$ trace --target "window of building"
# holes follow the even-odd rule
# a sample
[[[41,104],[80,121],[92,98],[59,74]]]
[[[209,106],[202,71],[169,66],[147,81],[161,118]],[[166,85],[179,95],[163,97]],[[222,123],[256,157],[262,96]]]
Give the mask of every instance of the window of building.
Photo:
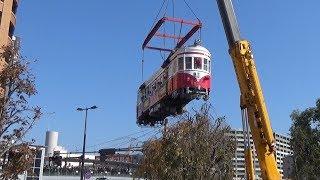
[[[180,57],[178,60],[178,70],[183,70],[184,68],[184,64],[183,57]]]
[[[204,58],[204,62],[203,65],[204,63],[203,69],[206,71],[208,71],[208,60]]]
[[[15,28],[13,24],[10,22],[10,25],[8,35],[11,39],[12,38],[14,33]]]
[[[36,158],[38,159],[35,159],[34,164],[35,167],[40,167],[41,163],[41,159],[40,158]]]
[[[2,15],[2,11],[0,11],[0,24],[1,26]]]
[[[186,69],[192,69],[192,57],[186,57],[185,60],[186,64],[185,62],[186,66]]]
[[[141,93],[139,99],[140,102],[143,102],[145,97],[144,98],[144,94]]]
[[[16,0],[13,0],[12,10],[13,14],[16,14],[18,5]]]
[[[162,84],[161,78],[157,83],[158,88],[161,88],[163,83]]]
[[[41,158],[42,156],[42,151],[37,151],[36,154],[36,158]]]
[[[138,98],[139,102],[142,102],[143,100],[143,90],[138,93]]]
[[[194,57],[194,69],[202,69],[202,58],[198,57]]]

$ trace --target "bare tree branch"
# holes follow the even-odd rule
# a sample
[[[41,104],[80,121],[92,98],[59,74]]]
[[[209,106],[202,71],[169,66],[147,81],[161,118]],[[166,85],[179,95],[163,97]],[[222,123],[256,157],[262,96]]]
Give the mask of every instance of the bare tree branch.
[[[25,147],[21,145],[26,145],[29,144],[22,141],[25,136],[40,118],[41,114],[41,107],[31,107],[28,103],[29,98],[37,93],[35,85],[35,79],[33,74],[31,73],[30,64],[27,60],[20,55],[18,44],[13,44],[4,48],[0,52],[0,60],[5,60],[6,63],[4,67],[0,72],[0,91],[1,89],[0,98],[0,158],[11,149],[14,147]],[[11,169],[5,169],[9,172],[5,172],[2,174],[10,175],[10,173],[16,172]],[[21,170],[27,167],[20,166],[15,168]],[[21,152],[30,152],[25,149],[22,149]]]

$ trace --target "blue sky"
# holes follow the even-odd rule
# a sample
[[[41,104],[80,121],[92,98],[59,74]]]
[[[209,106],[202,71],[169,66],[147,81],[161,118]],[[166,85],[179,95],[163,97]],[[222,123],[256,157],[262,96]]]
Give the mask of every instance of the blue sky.
[[[32,66],[37,78],[38,95],[32,99],[32,103],[43,106],[45,115],[28,136],[37,139],[37,144],[43,144],[46,129],[60,131],[59,143],[70,150],[79,149],[82,143],[82,135],[84,114],[74,110],[80,106],[98,105],[99,109],[90,112],[89,117],[87,142],[89,146],[121,136],[147,129],[138,127],[135,123],[135,113],[136,91],[141,82],[141,73],[140,62],[142,55],[141,44],[152,24],[162,0],[147,0],[131,1],[127,0],[107,1],[90,0],[66,1],[61,0],[51,1],[35,0],[31,1],[21,1],[18,11],[18,18],[16,34],[22,38],[22,54],[30,58],[39,60]],[[313,105],[320,92],[320,84],[318,83],[320,63],[318,59],[320,26],[319,21],[320,13],[318,9],[320,2],[316,1],[311,1],[307,3],[271,0],[267,1],[245,1],[235,0],[234,4],[243,37],[251,41],[266,101],[274,130],[281,133],[287,133],[291,123],[289,116],[293,109],[309,107]],[[239,90],[232,64],[227,49],[227,43],[215,0],[203,0],[201,1],[190,1],[190,4],[203,23],[202,39],[204,46],[208,48],[213,55],[213,74],[212,91],[210,101],[214,107],[214,113],[226,116],[229,124],[236,128],[240,128]],[[145,58],[146,64],[145,68],[146,76],[150,76],[152,72],[156,70],[162,61],[160,57],[150,55]],[[182,17],[193,17],[181,0],[176,0],[176,15]],[[190,106],[197,106],[200,102],[194,101]]]

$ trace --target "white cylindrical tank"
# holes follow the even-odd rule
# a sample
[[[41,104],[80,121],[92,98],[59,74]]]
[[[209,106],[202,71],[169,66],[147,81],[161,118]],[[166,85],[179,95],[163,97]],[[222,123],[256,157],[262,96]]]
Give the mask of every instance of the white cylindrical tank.
[[[45,156],[53,156],[54,150],[57,147],[58,143],[58,132],[52,131],[48,131],[46,132],[45,147]]]

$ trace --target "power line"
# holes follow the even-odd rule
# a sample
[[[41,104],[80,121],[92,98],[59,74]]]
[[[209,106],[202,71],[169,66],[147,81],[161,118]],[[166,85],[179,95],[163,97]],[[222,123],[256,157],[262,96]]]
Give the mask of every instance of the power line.
[[[131,143],[137,141],[141,138],[149,134],[156,132],[154,135],[156,135],[160,133],[161,131],[161,129],[156,129],[158,130],[154,130],[146,133],[135,138],[133,139],[135,140],[129,139],[129,140],[122,143],[117,143],[119,144],[114,145],[114,147],[120,147],[126,144]]]
[[[116,147],[120,147],[126,144],[131,143],[132,143],[139,140],[139,138],[141,138],[147,135],[155,132],[155,130],[151,130],[153,131],[150,131],[137,137],[132,138],[126,141],[119,143],[115,145],[112,146]]]
[[[109,140],[99,143],[88,146],[88,148],[96,148],[94,147],[98,146],[112,142],[121,140],[127,138],[131,137],[131,136],[146,132],[147,131],[150,129],[145,129],[145,130],[133,133],[123,136],[119,137]]]

